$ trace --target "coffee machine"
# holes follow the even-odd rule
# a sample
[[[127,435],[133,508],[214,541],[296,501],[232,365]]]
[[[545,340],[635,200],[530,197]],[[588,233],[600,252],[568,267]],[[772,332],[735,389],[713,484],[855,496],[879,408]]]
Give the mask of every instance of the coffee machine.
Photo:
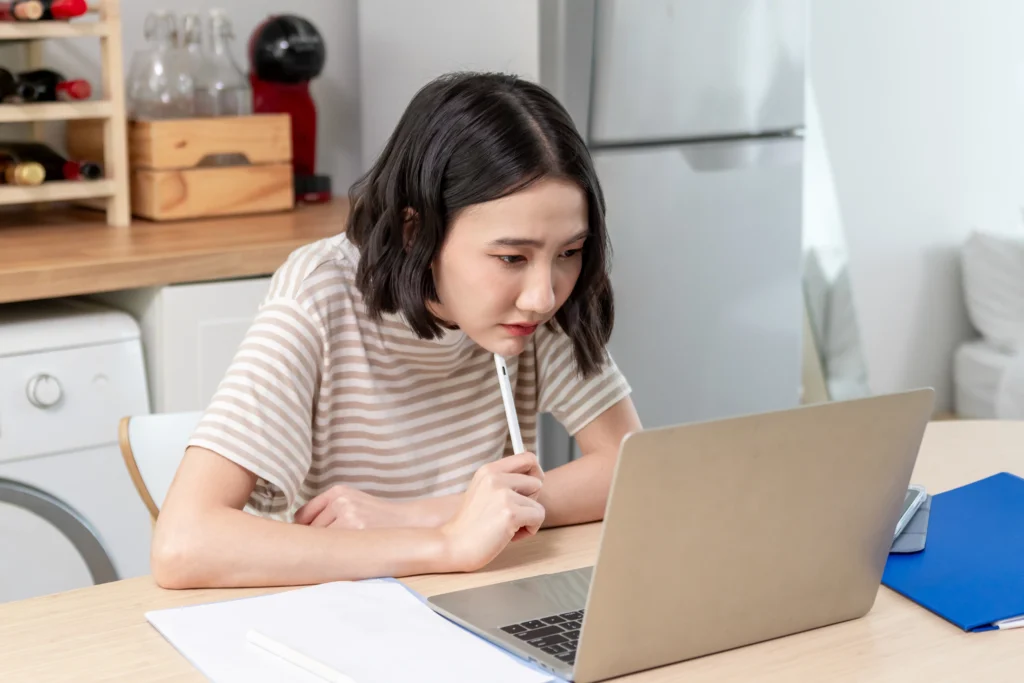
[[[331,177],[316,173],[316,146],[317,114],[315,104],[310,92],[310,82],[321,73],[325,63],[326,51],[322,36],[311,22],[297,15],[284,14],[270,16],[255,28],[250,38],[248,49],[254,113],[288,113],[291,118],[293,161],[296,202],[325,202],[331,200]]]

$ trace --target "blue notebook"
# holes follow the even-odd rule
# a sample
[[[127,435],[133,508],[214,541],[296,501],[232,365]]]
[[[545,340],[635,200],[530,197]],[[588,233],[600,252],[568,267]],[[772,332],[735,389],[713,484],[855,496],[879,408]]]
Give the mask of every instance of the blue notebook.
[[[932,497],[927,544],[922,552],[914,554],[889,554],[882,580],[883,584],[967,631],[982,631],[1020,626],[1024,620],[1024,479],[1004,472]]]

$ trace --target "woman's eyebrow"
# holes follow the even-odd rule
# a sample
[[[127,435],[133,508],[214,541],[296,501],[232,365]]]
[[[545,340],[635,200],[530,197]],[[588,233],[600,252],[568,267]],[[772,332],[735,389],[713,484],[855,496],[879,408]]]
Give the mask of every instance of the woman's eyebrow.
[[[508,237],[496,239],[490,242],[488,246],[497,247],[528,247],[541,248],[545,245],[542,241],[528,238],[519,238]],[[585,238],[589,235],[589,230],[585,229],[565,242],[566,245],[576,242]]]

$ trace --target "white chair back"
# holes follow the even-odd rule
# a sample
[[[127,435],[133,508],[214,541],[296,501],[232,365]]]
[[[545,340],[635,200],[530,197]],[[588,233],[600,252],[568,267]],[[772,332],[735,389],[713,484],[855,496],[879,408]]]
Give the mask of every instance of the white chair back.
[[[157,517],[185,450],[188,440],[198,424],[203,413],[197,411],[133,416],[123,418],[120,425],[120,443],[121,451],[133,482],[153,519]]]

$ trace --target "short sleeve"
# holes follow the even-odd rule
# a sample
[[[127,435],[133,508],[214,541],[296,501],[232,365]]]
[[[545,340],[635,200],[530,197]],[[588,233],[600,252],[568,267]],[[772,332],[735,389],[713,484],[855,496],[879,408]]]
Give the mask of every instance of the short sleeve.
[[[605,361],[600,371],[586,380],[577,372],[571,339],[560,330],[552,331],[542,326],[538,331],[536,348],[539,392],[538,411],[552,413],[570,435],[574,435],[606,410],[630,394],[631,388],[610,355],[606,353]]]
[[[312,463],[312,427],[322,373],[324,343],[320,326],[298,302],[285,297],[269,299],[262,305],[189,442],[217,453],[250,471],[260,479],[249,503],[257,512],[268,513],[291,509]]]

